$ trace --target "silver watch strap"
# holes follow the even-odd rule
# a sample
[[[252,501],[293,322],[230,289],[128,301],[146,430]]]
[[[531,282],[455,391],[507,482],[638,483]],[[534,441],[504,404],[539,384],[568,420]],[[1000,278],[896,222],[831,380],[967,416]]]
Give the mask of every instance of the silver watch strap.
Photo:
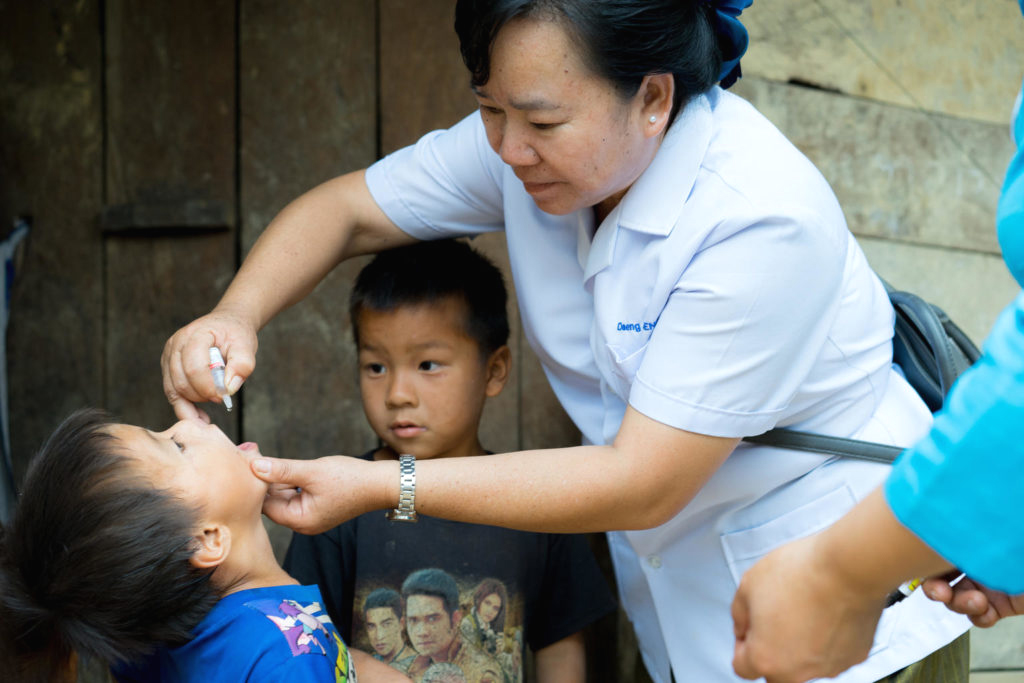
[[[394,521],[417,522],[417,515],[415,508],[415,459],[413,455],[404,454],[399,456],[400,474],[400,490],[398,507],[387,512],[387,520]]]

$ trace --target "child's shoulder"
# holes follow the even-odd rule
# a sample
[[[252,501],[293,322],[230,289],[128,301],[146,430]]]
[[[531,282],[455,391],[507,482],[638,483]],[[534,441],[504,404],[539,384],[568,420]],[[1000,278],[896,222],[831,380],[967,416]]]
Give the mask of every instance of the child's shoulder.
[[[349,669],[348,652],[324,606],[324,601],[317,586],[288,585],[244,590],[230,594],[221,600],[204,623],[214,632],[249,653],[260,652],[260,666],[277,666],[285,670],[328,663],[343,672]],[[316,656],[308,661],[306,655]],[[296,657],[305,661],[296,663]]]
[[[289,585],[242,590],[223,597],[195,630],[193,639],[180,647],[159,649],[145,661],[116,668],[115,675],[119,680],[182,680],[276,680],[301,676],[302,680],[347,681],[350,664],[348,651],[326,613],[319,590],[314,586]]]
[[[275,630],[285,633],[297,625],[305,624],[307,628],[333,630],[333,625],[323,606],[324,602],[317,586],[306,586],[293,584],[243,590],[228,595],[221,599],[204,622],[211,628],[219,628],[221,624],[231,623],[233,629],[247,627],[256,630],[270,629],[271,633]]]

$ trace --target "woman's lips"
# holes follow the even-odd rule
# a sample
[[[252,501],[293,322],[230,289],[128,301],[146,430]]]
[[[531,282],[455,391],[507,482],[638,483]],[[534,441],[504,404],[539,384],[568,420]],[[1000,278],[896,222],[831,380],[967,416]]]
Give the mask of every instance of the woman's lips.
[[[534,195],[542,192],[555,186],[557,184],[553,182],[523,182],[524,188],[529,194]]]
[[[238,445],[238,448],[243,451],[258,451],[258,445],[254,442],[245,442]]]

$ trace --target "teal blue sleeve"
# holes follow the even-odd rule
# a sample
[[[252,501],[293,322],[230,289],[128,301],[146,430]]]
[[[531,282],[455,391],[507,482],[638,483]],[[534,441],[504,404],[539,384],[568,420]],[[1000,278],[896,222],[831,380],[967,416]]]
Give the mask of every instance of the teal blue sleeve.
[[[1007,267],[1018,282],[1024,287],[1024,105],[1018,100],[1018,109],[1016,118],[1012,124],[1012,135],[1018,147],[1015,156],[1011,161],[1006,173],[996,214],[997,235],[1003,258]],[[1024,97],[1024,84],[1022,84],[1021,93],[1018,97]]]
[[[953,387],[928,436],[900,455],[885,485],[886,499],[898,519],[943,557],[982,584],[1011,593],[1024,593],[1024,511],[1020,503],[1024,494],[1024,292],[1000,316],[985,344],[983,356]],[[1006,174],[996,214],[998,239],[1008,270],[1024,286],[1024,106],[1019,106],[1011,127],[1018,148]]]
[[[1024,593],[1024,474],[1024,292],[1001,315],[986,342],[983,357],[957,381],[927,437],[901,455],[885,485],[887,501],[898,519],[933,549],[971,577],[992,588],[1013,593]]]

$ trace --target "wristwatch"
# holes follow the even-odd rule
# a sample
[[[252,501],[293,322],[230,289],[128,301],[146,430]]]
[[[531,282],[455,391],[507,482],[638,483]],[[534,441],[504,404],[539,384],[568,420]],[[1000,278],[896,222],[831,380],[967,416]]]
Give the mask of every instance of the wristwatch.
[[[399,456],[400,474],[400,490],[398,507],[386,513],[387,521],[417,522],[417,515],[415,508],[415,456],[404,454]]]

